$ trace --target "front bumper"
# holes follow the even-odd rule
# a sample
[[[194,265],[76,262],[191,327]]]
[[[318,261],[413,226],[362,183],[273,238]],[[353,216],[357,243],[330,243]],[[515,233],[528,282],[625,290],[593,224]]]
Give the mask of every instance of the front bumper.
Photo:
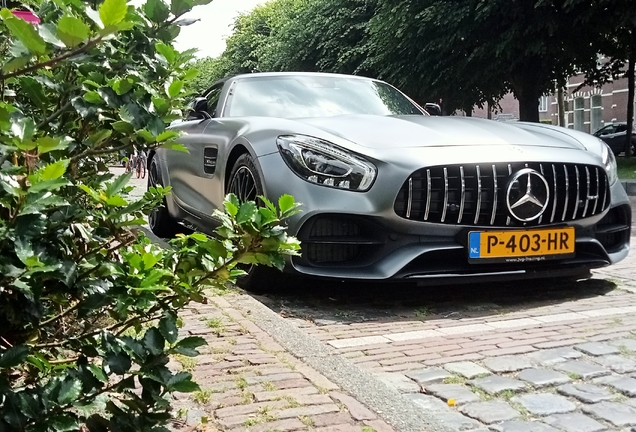
[[[629,250],[631,211],[629,205],[623,204],[610,209],[606,215],[593,224],[575,226],[576,238],[576,255],[565,259],[554,259],[538,262],[469,264],[467,248],[468,229],[460,227],[454,237],[436,237],[434,224],[424,227],[422,235],[399,233],[388,229],[381,219],[372,217],[332,214],[317,215],[304,224],[298,234],[302,247],[302,256],[293,259],[292,264],[296,271],[307,275],[348,279],[406,280],[429,281],[436,283],[443,279],[474,281],[479,275],[489,280],[495,277],[510,279],[576,274],[611,264],[625,258]]]
[[[628,255],[631,224],[631,210],[628,199],[621,185],[617,181],[610,189],[611,201],[607,211],[588,218],[557,224],[542,224],[540,228],[571,226],[576,230],[576,254],[566,259],[552,259],[540,262],[510,263],[468,263],[467,240],[469,231],[494,229],[488,226],[465,226],[423,222],[404,219],[395,214],[394,203],[400,187],[411,172],[410,168],[380,171],[374,187],[367,193],[352,192],[324,187],[299,180],[284,164],[277,153],[258,158],[264,172],[278,172],[277,178],[267,177],[266,194],[274,199],[284,193],[294,195],[297,201],[303,203],[303,212],[290,220],[290,234],[297,236],[301,242],[303,256],[292,258],[286,271],[314,277],[351,280],[386,281],[415,281],[421,284],[468,282],[581,275],[592,269],[607,266],[623,259]]]

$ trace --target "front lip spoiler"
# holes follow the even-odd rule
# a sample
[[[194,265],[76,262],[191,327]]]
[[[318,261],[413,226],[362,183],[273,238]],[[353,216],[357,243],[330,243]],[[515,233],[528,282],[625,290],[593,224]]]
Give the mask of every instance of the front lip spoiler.
[[[598,260],[593,262],[589,262],[584,266],[575,266],[556,269],[537,269],[537,271],[520,269],[516,270],[496,272],[472,273],[451,273],[424,275],[412,274],[401,279],[402,281],[415,283],[419,286],[436,286],[449,285],[457,283],[494,283],[516,281],[525,279],[579,278],[583,279],[591,277],[591,269],[604,267],[610,264],[608,261]]]
[[[404,278],[407,279],[424,279],[447,278],[468,278],[478,276],[495,276],[514,275],[518,275],[528,273],[524,270],[514,270],[516,271],[511,271],[491,272],[466,274],[458,273],[435,274],[421,275],[410,275]]]

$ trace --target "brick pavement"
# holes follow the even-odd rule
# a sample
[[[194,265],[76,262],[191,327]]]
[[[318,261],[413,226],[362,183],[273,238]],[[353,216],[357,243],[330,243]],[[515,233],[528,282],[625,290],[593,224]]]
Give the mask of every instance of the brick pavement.
[[[599,292],[595,295],[552,302],[528,303],[527,307],[508,310],[496,305],[479,310],[441,315],[410,316],[400,319],[395,316],[368,322],[314,322],[296,319],[295,323],[318,340],[330,345],[356,365],[374,373],[377,378],[394,387],[456,431],[552,432],[613,431],[636,431],[636,307],[636,257],[632,253],[624,263],[596,272],[595,279],[617,283],[618,288]]]
[[[213,297],[209,305],[194,305],[183,314],[184,326],[181,330],[183,336],[196,335],[204,338],[209,344],[201,349],[202,355],[193,358],[178,356],[173,359],[170,365],[173,369],[191,371],[202,390],[189,394],[175,394],[174,406],[176,418],[172,430],[197,430],[239,432],[294,431],[338,432],[393,432],[394,430],[372,412],[342,391],[333,383],[316,371],[289,354],[277,343],[223,297]],[[229,294],[228,298],[241,294]]]
[[[289,319],[320,343],[329,345],[359,368],[372,372],[377,379],[398,390],[430,416],[434,416],[452,431],[554,432],[609,431],[629,432],[636,426],[636,323],[634,266],[624,265],[599,271],[596,278],[618,282],[619,289],[602,290],[595,294],[548,302],[530,302],[524,307],[507,308],[496,305],[441,314],[368,321],[316,322],[294,318]],[[291,355],[251,320],[248,313],[239,307],[241,294],[212,298],[214,303],[191,309],[185,319],[184,333],[202,335],[209,343],[207,351],[192,364],[177,358],[172,367],[191,369],[202,388],[201,392],[177,396],[175,406],[183,421],[175,423],[176,430],[207,420],[207,430],[236,431],[291,431],[295,430],[381,432],[394,430],[361,404],[345,394],[332,382]]]

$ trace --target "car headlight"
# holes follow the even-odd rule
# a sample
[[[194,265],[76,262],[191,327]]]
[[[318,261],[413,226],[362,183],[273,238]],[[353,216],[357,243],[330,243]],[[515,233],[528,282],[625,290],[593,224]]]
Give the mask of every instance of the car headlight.
[[[277,137],[277,145],[284,160],[294,173],[306,181],[330,187],[355,191],[365,191],[369,189],[375,179],[378,170],[372,163],[332,143],[313,137],[301,135],[285,135]]]
[[[609,184],[612,185],[618,180],[617,169],[617,163],[614,154],[609,147],[604,141],[603,143],[602,159],[606,172],[607,172]]]

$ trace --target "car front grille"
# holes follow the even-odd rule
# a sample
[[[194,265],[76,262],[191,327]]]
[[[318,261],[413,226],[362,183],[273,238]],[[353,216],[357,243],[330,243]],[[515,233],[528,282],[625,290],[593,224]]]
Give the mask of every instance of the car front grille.
[[[411,220],[454,225],[507,227],[508,226],[534,226],[543,224],[567,222],[601,214],[610,204],[610,194],[608,181],[605,171],[598,166],[567,163],[537,163],[469,164],[427,167],[414,172],[404,183],[395,199],[394,209],[398,216]],[[520,221],[511,216],[506,203],[508,187],[516,172],[528,168],[542,174],[546,181],[549,194],[547,206],[541,216],[530,221]]]

